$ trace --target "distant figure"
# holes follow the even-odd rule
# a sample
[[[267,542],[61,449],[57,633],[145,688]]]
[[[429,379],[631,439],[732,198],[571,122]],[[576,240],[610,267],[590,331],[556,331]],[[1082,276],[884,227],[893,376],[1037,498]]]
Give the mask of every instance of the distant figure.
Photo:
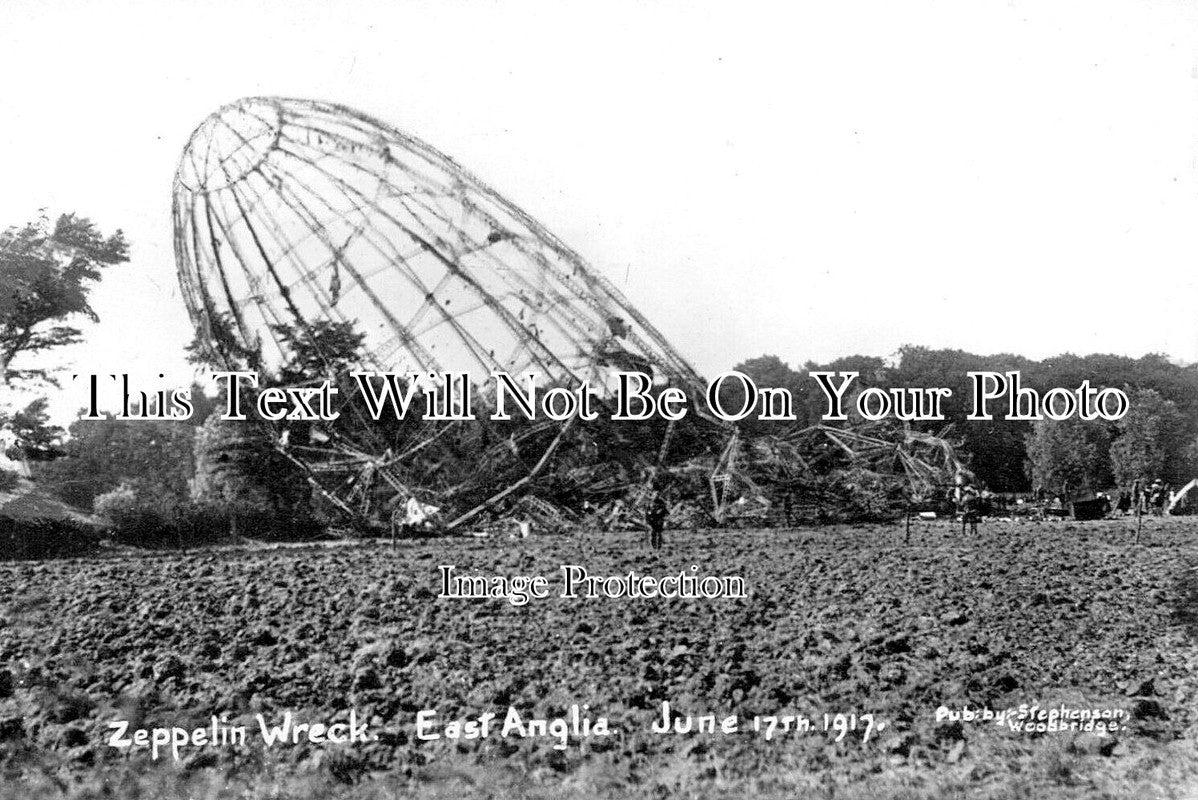
[[[970,477],[964,470],[957,472],[954,478],[954,487],[948,491],[948,499],[957,511],[961,511],[965,495],[965,490],[971,487],[972,483]]]
[[[1125,491],[1121,491],[1116,507],[1116,509],[1121,515],[1126,515],[1132,510],[1132,500],[1131,493]]]
[[[1168,491],[1166,486],[1162,480],[1158,478],[1151,485],[1149,492],[1149,501],[1153,514],[1158,516],[1163,514],[1165,504],[1167,499]]]
[[[977,489],[970,484],[966,484],[961,490],[961,497],[959,510],[962,518],[962,533],[964,534],[968,524],[971,533],[976,534],[978,524],[981,514],[981,498]]]
[[[649,506],[646,512],[646,521],[650,529],[650,544],[654,550],[660,549],[663,543],[663,534],[664,526],[669,514],[669,509],[662,492],[654,490]]]

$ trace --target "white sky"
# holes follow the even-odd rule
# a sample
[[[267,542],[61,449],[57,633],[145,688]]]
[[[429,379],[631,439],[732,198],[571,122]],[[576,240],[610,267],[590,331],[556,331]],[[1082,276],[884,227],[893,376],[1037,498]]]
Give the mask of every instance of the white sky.
[[[0,225],[23,223],[40,207],[89,215],[106,229],[122,227],[132,242],[132,262],[111,270],[94,297],[102,322],[68,356],[79,372],[166,372],[175,383],[190,378],[181,353],[192,332],[174,277],[169,193],[177,159],[192,130],[218,106],[243,96],[269,94],[326,99],[357,107],[435,145],[533,215],[609,276],[706,375],[768,351],[795,365],[855,353],[886,356],[905,343],[1042,357],[1063,352],[1165,353],[1192,362],[1198,353],[1198,4],[1184,2],[792,3],[266,2],[60,2],[4,0],[0,23]],[[82,405],[83,388],[71,386],[59,404]]]

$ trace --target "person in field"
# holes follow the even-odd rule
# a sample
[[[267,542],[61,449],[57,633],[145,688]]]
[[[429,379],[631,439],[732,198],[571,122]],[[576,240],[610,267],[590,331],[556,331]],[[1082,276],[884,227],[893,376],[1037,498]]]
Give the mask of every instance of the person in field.
[[[1158,478],[1151,484],[1148,495],[1151,512],[1155,515],[1162,515],[1167,498],[1168,492],[1167,486],[1162,479]]]
[[[669,514],[669,509],[662,491],[654,488],[645,517],[650,530],[650,544],[654,550],[660,549],[663,543],[663,533],[665,524]]]
[[[979,520],[981,516],[981,497],[979,492],[971,483],[967,483],[962,489],[960,495],[961,499],[959,509],[962,520],[962,533],[965,533],[965,529],[968,524],[971,533],[976,534]]]
[[[967,470],[959,470],[954,478],[954,486],[950,493],[950,498],[962,520],[962,531],[964,535],[967,524],[971,526],[971,531],[976,533],[978,520],[981,515],[981,496],[977,488],[973,485],[972,476]]]

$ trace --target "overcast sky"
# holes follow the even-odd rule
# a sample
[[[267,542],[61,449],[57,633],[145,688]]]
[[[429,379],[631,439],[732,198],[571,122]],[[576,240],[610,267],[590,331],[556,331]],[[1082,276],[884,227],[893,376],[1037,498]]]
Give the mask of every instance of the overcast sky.
[[[612,279],[703,373],[711,375],[749,357],[772,352],[794,365],[856,353],[888,356],[905,343],[1042,357],[1063,352],[1163,353],[1198,361],[1198,4],[1185,2],[793,3],[267,2],[61,2],[5,0],[0,15],[0,226],[25,222],[41,207],[91,216],[105,229],[123,228],[132,244],[132,261],[109,272],[94,297],[102,322],[67,356],[80,372],[167,372],[169,381],[189,378],[181,350],[193,333],[177,288],[171,240],[170,189],[178,157],[194,128],[216,108],[239,97],[265,94],[326,99],[354,106],[436,146],[537,218]],[[82,389],[67,387],[72,407],[82,404]]]

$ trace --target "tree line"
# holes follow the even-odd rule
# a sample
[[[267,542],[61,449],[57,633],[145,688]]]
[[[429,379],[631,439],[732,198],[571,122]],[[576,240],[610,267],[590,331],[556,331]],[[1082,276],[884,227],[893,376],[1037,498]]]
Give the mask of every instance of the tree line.
[[[738,363],[735,368],[752,378],[757,385],[787,388],[796,397],[796,423],[783,423],[746,420],[745,425],[758,433],[782,433],[787,425],[818,425],[827,402],[808,374],[815,371],[858,371],[857,388],[948,387],[953,393],[942,403],[946,421],[910,423],[921,430],[941,434],[952,440],[980,483],[994,492],[1023,493],[1041,489],[1051,493],[1128,489],[1135,480],[1150,481],[1158,478],[1177,487],[1198,476],[1198,365],[1182,366],[1157,353],[1137,358],[1109,354],[1061,355],[1039,361],[1012,354],[980,355],[964,351],[907,345],[892,358],[853,355],[822,364],[810,362],[795,370],[776,355],[765,355]],[[967,421],[973,391],[967,374],[972,371],[1020,372],[1023,384],[1043,392],[1055,387],[1075,387],[1088,378],[1092,385],[1122,388],[1130,397],[1130,410],[1120,421],[1046,420],[1035,422],[1007,419],[1001,408],[991,421]]]
[[[911,345],[889,358],[859,355],[793,368],[776,355],[763,355],[734,365],[760,386],[787,389],[795,399],[796,421],[784,423],[747,419],[740,425],[749,434],[778,435],[821,422],[826,400],[810,376],[812,371],[857,372],[856,392],[869,388],[948,387],[953,393],[943,404],[946,421],[910,423],[952,440],[980,484],[996,492],[1101,490],[1159,478],[1178,487],[1198,474],[1198,365],[1180,366],[1159,353],[1136,358],[1106,354],[1064,355],[1038,361],[1011,354],[984,355]],[[67,431],[51,423],[44,396],[18,409],[0,402],[0,426],[20,442],[21,456],[34,464],[37,482],[71,504],[144,530],[175,531],[219,517],[229,524],[260,528],[272,520],[291,530],[315,525],[304,484],[293,466],[279,459],[262,429],[252,424],[219,422],[220,401],[193,387],[196,409],[190,420],[76,420]],[[106,270],[128,261],[128,245],[120,231],[105,236],[89,219],[65,213],[52,223],[46,216],[0,234],[0,383],[5,389],[53,387],[56,376],[36,361],[43,353],[81,340],[78,319],[95,317],[87,298]],[[1125,390],[1131,398],[1130,413],[1116,422],[1071,420],[1034,422],[1004,419],[1000,412],[993,421],[968,421],[969,371],[1020,371],[1024,385],[1040,390],[1078,385],[1084,380]],[[364,338],[348,325],[329,323],[301,333],[284,326],[276,331],[293,355],[271,380],[286,385],[345,370],[360,356]],[[461,442],[460,462],[477,465],[477,447],[491,440],[471,434]],[[201,365],[212,356],[199,338],[189,347],[189,359]],[[403,439],[403,422],[368,434]],[[0,492],[14,485],[11,476],[0,476]],[[627,436],[608,450],[626,451]]]

